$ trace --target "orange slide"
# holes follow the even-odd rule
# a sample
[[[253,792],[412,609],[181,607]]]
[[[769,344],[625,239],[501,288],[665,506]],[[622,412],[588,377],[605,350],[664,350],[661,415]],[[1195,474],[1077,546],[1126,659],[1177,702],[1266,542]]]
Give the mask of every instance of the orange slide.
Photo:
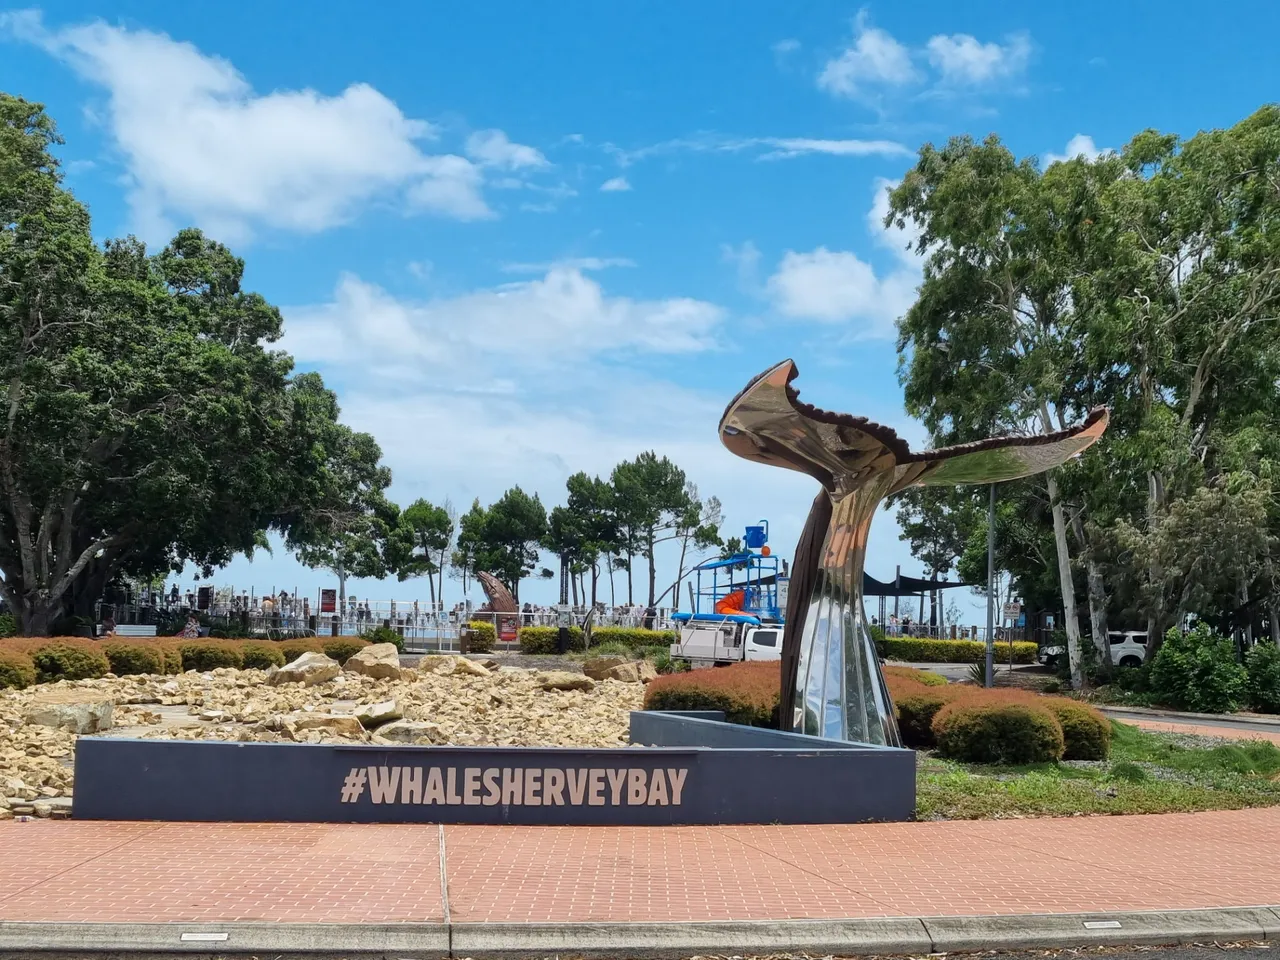
[[[745,601],[745,590],[735,590],[715,603],[714,610],[716,614],[727,615],[742,615],[742,606]]]

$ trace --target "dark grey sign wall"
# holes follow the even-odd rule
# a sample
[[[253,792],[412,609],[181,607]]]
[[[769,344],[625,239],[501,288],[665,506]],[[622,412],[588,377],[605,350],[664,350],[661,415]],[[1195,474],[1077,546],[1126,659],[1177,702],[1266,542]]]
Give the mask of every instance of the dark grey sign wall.
[[[670,747],[617,749],[577,749],[349,746],[139,740],[81,737],[76,748],[75,818],[135,820],[620,825],[751,823],[827,823],[909,819],[914,813],[914,753],[870,748],[814,749]]]

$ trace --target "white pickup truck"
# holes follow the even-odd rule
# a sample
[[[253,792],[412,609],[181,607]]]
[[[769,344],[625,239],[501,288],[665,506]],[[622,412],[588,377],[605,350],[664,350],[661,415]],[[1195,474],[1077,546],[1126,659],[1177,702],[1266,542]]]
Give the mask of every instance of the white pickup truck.
[[[743,661],[780,660],[783,624],[762,622],[753,617],[710,614],[697,614],[690,617],[681,625],[679,641],[670,646],[671,657],[688,660],[693,667],[713,666]]]

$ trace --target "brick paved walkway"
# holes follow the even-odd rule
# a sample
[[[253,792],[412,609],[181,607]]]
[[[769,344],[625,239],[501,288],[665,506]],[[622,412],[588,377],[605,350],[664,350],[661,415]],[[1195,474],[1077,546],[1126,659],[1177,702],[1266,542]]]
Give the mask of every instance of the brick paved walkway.
[[[131,921],[442,922],[446,907],[453,922],[726,920],[1018,914],[1199,908],[1280,904],[1280,808],[1181,815],[799,827],[573,828],[289,824],[153,824],[62,821],[0,822],[0,921]],[[441,838],[448,881],[442,885]]]
[[[1169,721],[1158,719],[1139,719],[1125,716],[1123,723],[1158,732],[1187,734],[1201,736],[1243,740],[1256,739],[1267,740],[1280,746],[1280,732],[1260,725],[1253,728],[1239,727],[1228,727],[1209,724],[1197,724],[1193,722]]]

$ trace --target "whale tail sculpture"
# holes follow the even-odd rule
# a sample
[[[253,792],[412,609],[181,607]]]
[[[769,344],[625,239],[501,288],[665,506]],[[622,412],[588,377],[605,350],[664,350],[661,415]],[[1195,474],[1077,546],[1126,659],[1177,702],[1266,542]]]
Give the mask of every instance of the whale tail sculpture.
[[[495,613],[519,613],[519,607],[509,591],[496,577],[489,573],[482,571],[477,571],[475,575],[485,594],[491,611]]]
[[[798,542],[791,575],[782,654],[781,718],[784,729],[836,739],[901,747],[893,711],[863,610],[862,587],[867,538],[877,506],[888,496],[913,485],[991,483],[1027,477],[1058,466],[1095,443],[1107,427],[1108,411],[1096,408],[1079,427],[1045,435],[996,438],[914,454],[893,430],[860,417],[826,411],[801,402],[790,384],[799,371],[789,359],[756,376],[727,407],[719,426],[720,441],[732,452],[746,459],[799,471],[814,477],[821,486]]]

